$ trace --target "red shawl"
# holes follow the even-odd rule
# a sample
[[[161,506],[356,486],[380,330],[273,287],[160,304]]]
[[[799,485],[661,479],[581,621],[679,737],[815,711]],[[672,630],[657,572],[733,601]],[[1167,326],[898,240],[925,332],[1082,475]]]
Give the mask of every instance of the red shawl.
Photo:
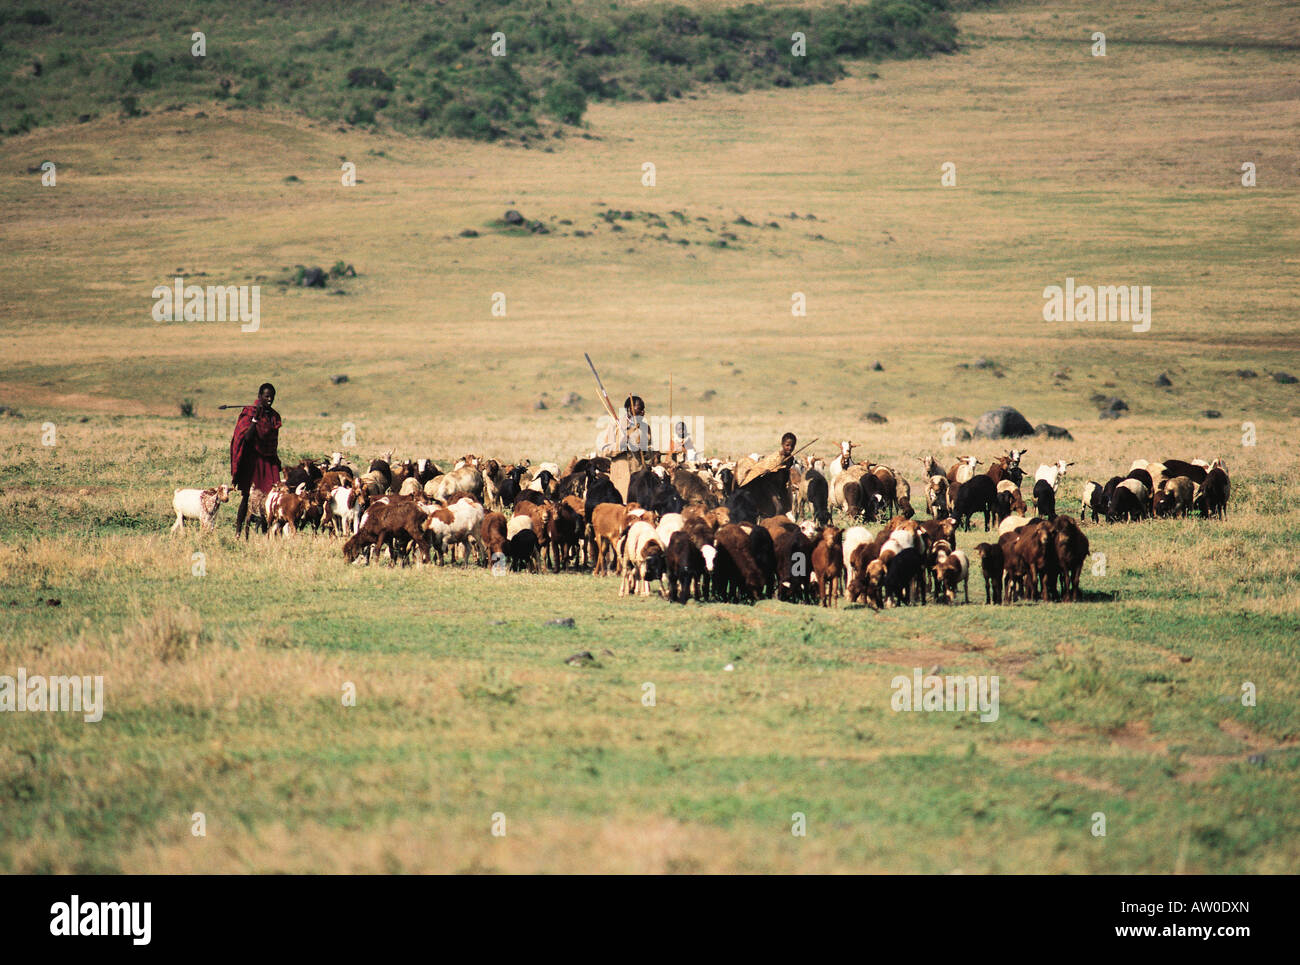
[[[231,462],[232,484],[242,492],[247,492],[250,485],[268,493],[279,480],[278,434],[282,418],[272,409],[258,417],[260,407],[257,403],[244,407],[237,422],[231,442]]]

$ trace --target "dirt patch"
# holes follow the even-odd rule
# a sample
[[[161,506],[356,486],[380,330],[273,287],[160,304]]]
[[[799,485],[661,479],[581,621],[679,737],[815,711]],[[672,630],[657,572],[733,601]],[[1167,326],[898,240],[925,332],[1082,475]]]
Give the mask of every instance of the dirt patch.
[[[1124,796],[1125,792],[1116,785],[1107,781],[1061,770],[1053,772],[1053,777],[1059,780],[1078,785],[1097,792]]]

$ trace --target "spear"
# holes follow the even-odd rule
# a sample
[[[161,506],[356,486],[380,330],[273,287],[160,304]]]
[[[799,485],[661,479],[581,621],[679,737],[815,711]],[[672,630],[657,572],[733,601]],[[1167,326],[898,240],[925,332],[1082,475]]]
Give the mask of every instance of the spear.
[[[589,354],[584,352],[584,356],[596,380],[598,386],[600,398],[609,415],[617,422],[617,417],[615,409],[591,360]]]

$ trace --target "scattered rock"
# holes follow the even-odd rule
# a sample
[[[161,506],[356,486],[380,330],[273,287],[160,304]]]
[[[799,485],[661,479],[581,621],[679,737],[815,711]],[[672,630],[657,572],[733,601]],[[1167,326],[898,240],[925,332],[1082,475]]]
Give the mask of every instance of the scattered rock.
[[[1069,375],[1063,370],[1053,373],[1053,378],[1059,380],[1070,380]]]
[[[1276,372],[1272,374],[1272,376],[1276,382],[1283,384],[1294,384],[1299,381],[1296,377],[1284,372]]]
[[[534,221],[529,224],[529,229],[531,233],[544,235],[550,233],[550,229],[541,221]]]
[[[558,618],[547,621],[546,625],[551,626],[574,627],[576,621],[571,617],[564,618]]]
[[[730,672],[734,671],[734,665],[735,664],[729,663],[723,667],[723,671]]]
[[[0,406],[0,416],[5,416],[15,418],[22,418],[21,412],[9,406]]]
[[[533,409],[537,411],[546,410],[548,409],[548,407],[544,400],[539,398],[533,405]]]
[[[504,223],[511,226],[519,226],[524,224],[526,220],[521,213],[514,209],[510,209],[505,212],[503,219]]]
[[[960,430],[957,436],[958,441],[971,441],[972,437],[971,432],[964,428]]]
[[[1117,412],[1129,410],[1129,406],[1121,399],[1115,396],[1106,396],[1097,394],[1092,397],[1094,403],[1098,404],[1101,409]]]
[[[596,664],[596,658],[588,651],[582,651],[572,655],[564,661],[566,664],[572,666],[591,666]]]
[[[326,272],[319,267],[304,269],[300,283],[302,287],[325,287],[326,279]]]
[[[884,371],[883,364],[878,360],[873,363],[870,371]]]
[[[950,417],[942,417],[935,420],[935,424],[951,423],[956,424],[967,424],[967,420],[962,418],[949,416]]]
[[[1034,427],[1012,406],[1002,406],[984,413],[977,421],[971,433],[974,438],[1000,439],[1005,438],[1018,438],[1034,435]]]
[[[996,364],[986,359],[981,357],[970,363],[970,367],[976,369],[982,369],[995,368]]]
[[[1172,386],[1172,382],[1166,374],[1162,373],[1155,381],[1155,385],[1158,387],[1167,387]]]
[[[701,401],[711,401],[717,394],[715,390],[710,389],[703,392],[700,397]]]
[[[864,414],[862,417],[864,421],[874,424],[887,424],[887,418],[876,412],[872,411]]]
[[[1063,439],[1069,441],[1073,441],[1073,437],[1069,431],[1063,427],[1051,424],[1044,423],[1039,425],[1035,429],[1035,435],[1055,439]]]
[[[1104,409],[1099,412],[1099,419],[1104,420],[1109,420],[1121,418],[1122,413],[1120,410]]]
[[[742,215],[737,217],[733,223],[738,225],[745,226],[753,226],[753,223],[748,220],[745,216]]]
[[[582,401],[582,397],[576,392],[570,391],[565,394],[561,402],[564,407],[572,407],[578,404]]]
[[[46,605],[50,607],[57,607],[61,605],[61,599],[53,598],[49,598],[45,600]]]
[[[1244,379],[1252,379],[1257,377],[1257,373],[1253,370],[1249,369],[1238,369],[1235,373],[1237,377]]]
[[[469,238],[474,238],[479,237],[479,233],[473,229],[467,228],[462,230],[459,234],[460,237]]]
[[[349,376],[345,374],[337,374],[330,377],[331,382],[336,385],[349,382]]]
[[[1221,418],[1221,412],[1217,410],[1208,409],[1203,411],[1203,416],[1208,419],[1216,419]]]

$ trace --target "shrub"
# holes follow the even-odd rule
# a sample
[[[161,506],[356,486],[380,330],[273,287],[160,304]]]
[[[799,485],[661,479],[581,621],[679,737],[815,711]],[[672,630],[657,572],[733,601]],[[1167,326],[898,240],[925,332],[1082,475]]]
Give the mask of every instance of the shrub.
[[[564,123],[574,125],[580,123],[587,106],[586,92],[571,80],[558,80],[548,89],[543,98],[543,108],[552,116]]]
[[[183,417],[195,417],[195,402],[191,397],[186,397],[179,403],[180,415]]]

